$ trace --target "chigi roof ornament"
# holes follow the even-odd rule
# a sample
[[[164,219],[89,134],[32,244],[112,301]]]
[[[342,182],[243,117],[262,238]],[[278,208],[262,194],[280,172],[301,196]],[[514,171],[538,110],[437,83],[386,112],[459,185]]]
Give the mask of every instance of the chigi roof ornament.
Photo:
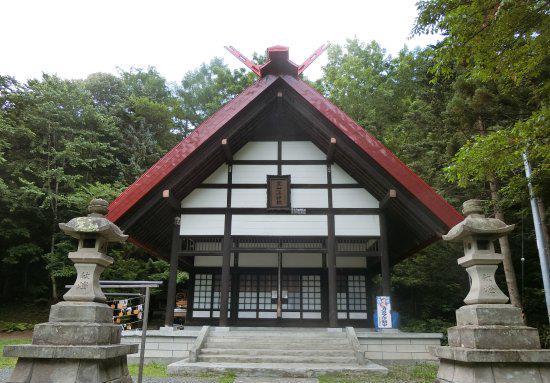
[[[268,59],[264,64],[260,65],[256,64],[245,56],[232,46],[226,46],[225,48],[258,76],[263,77],[269,74],[279,75],[284,74],[289,74],[295,77],[299,75],[312,63],[328,48],[329,44],[326,43],[321,46],[300,65],[296,64],[289,59],[289,48],[281,45],[272,46],[267,49],[267,55]]]

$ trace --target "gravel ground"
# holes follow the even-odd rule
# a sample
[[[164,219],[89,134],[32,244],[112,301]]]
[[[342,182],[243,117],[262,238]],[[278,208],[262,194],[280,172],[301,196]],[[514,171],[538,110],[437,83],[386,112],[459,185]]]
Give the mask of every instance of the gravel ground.
[[[218,379],[205,379],[194,377],[173,377],[161,378],[143,377],[143,383],[218,383]],[[134,382],[136,382],[138,378],[133,377]]]
[[[5,382],[8,378],[11,372],[11,369],[3,368],[5,369],[0,369],[0,382]]]

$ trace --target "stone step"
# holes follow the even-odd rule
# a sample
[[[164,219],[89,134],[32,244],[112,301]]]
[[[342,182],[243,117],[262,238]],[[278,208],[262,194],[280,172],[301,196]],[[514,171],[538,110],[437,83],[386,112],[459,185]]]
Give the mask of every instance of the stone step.
[[[348,336],[344,333],[299,333],[293,334],[285,332],[229,332],[225,333],[221,332],[211,332],[208,337],[217,338],[233,338],[237,339],[248,338],[287,338],[291,339],[295,338],[316,339],[334,339],[345,338]]]
[[[221,343],[240,343],[244,342],[257,343],[288,343],[305,344],[305,343],[313,345],[316,344],[325,344],[327,343],[335,345],[342,344],[349,344],[348,338],[335,338],[331,339],[313,338],[277,338],[255,337],[245,337],[239,338],[221,337],[209,336],[207,339],[208,342]]]
[[[313,332],[317,333],[338,332],[345,332],[344,328],[331,328],[329,329],[325,327],[264,327],[246,327],[242,326],[234,327],[220,327],[215,326],[211,327],[211,331],[224,332],[253,332],[272,331],[285,332],[296,333]]]
[[[342,373],[355,373],[385,375],[388,371],[387,368],[370,362],[366,365],[362,366],[358,365],[344,365],[321,363],[314,364],[274,363],[219,363],[197,362],[192,363],[185,361],[178,361],[167,366],[167,373],[170,375],[187,375],[191,373],[221,373],[232,372],[239,375],[266,377],[314,377],[327,374]]]
[[[328,342],[302,342],[298,341],[288,342],[270,341],[254,342],[250,341],[234,342],[227,342],[211,339],[207,339],[204,346],[206,348],[242,349],[304,349],[321,350],[319,349],[328,350],[343,350],[350,349],[350,345],[347,341],[342,343]]]
[[[354,353],[351,349],[339,350],[329,349],[323,350],[301,349],[260,349],[255,348],[251,349],[232,349],[230,354],[239,355],[277,355],[300,356],[324,356],[328,357],[333,356],[339,356],[354,357]],[[229,354],[228,349],[218,348],[204,348],[200,350],[200,355],[212,355]]]
[[[341,356],[301,356],[279,355],[238,355],[230,354],[208,355],[199,354],[198,359],[199,362],[219,363],[290,363],[296,364],[305,363],[312,363],[343,364],[352,365],[357,364],[357,360],[353,357]]]

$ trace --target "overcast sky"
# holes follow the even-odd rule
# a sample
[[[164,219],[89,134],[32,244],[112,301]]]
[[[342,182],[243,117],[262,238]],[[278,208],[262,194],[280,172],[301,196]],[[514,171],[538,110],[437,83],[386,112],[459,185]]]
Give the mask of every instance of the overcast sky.
[[[161,74],[171,81],[179,81],[187,71],[216,56],[221,56],[232,68],[241,64],[223,49],[224,45],[232,45],[249,57],[254,52],[264,52],[266,47],[279,44],[290,46],[290,59],[300,65],[323,42],[340,43],[355,36],[364,41],[377,40],[389,53],[396,54],[406,43],[409,47],[422,46],[437,41],[435,36],[409,37],[416,15],[415,0],[347,0],[317,1],[281,0],[270,2],[239,0],[212,1],[124,0],[5,0],[0,4],[2,46],[0,60],[0,74],[15,76],[19,80],[40,76],[42,72],[55,73],[65,78],[82,78],[93,72],[116,72],[117,67],[123,68],[155,66]],[[326,54],[305,72],[308,77],[317,78],[320,74],[320,68],[326,61]]]

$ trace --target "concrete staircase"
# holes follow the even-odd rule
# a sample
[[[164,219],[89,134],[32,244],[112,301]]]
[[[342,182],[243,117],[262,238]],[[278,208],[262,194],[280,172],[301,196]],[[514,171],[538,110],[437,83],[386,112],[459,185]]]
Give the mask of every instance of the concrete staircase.
[[[219,328],[214,327],[204,331],[204,338],[198,342],[193,359],[174,363],[168,366],[168,374],[196,372],[221,372],[230,371],[240,374],[255,376],[307,377],[336,372],[372,372],[383,373],[388,372],[385,368],[358,357],[349,333],[346,329],[308,328],[283,328],[241,327]]]
[[[245,363],[296,363],[300,364],[309,363],[328,363],[350,365],[357,365],[357,360],[344,331],[329,332],[325,329],[303,330],[298,331],[290,329],[265,330],[261,329],[246,329],[248,330],[224,331],[212,331],[198,355],[198,361],[216,363],[230,363],[234,362]]]

